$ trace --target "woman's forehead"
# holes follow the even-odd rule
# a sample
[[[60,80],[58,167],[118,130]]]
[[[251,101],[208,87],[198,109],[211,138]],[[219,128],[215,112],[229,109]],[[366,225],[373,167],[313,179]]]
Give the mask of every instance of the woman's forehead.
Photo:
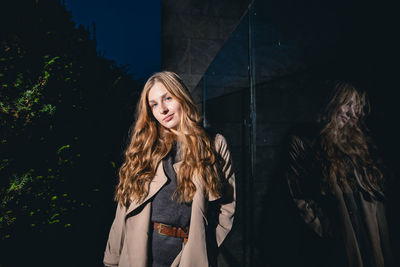
[[[341,98],[343,99],[342,102],[343,104],[347,104],[351,102],[354,103],[359,101],[359,97],[357,93],[357,92],[352,91],[350,92],[344,92]]]
[[[147,97],[148,99],[148,101],[154,101],[163,96],[167,94],[168,92],[167,88],[160,82],[155,82],[153,86],[149,89]]]

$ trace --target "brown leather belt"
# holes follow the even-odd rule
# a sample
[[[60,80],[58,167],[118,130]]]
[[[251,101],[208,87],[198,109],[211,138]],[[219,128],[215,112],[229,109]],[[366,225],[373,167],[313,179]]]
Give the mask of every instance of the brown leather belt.
[[[162,223],[154,222],[153,225],[154,229],[161,235],[171,236],[172,237],[183,238],[185,243],[186,243],[188,238],[189,232],[189,227],[185,227],[183,230],[181,227],[176,227]]]

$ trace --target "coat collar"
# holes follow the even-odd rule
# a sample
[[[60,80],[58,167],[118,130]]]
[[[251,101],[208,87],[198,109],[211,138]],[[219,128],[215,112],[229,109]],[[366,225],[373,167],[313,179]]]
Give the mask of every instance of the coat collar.
[[[160,162],[157,168],[156,173],[153,179],[150,183],[149,193],[147,197],[142,201],[140,202],[132,201],[128,208],[126,212],[126,216],[127,215],[138,208],[139,207],[146,202],[156,194],[162,187],[167,181],[168,179],[164,171],[163,165],[163,161],[160,161]],[[176,163],[174,163],[173,166],[174,170],[177,172],[182,161]]]
[[[157,193],[167,181],[168,179],[164,171],[163,165],[163,161],[161,161],[158,166],[154,177],[150,184],[149,193],[147,197],[142,201],[140,202],[132,201],[128,208],[126,212],[126,216],[127,215],[145,203]],[[203,189],[202,185],[199,179],[199,178],[193,180],[195,184],[197,189],[196,191],[202,191]],[[179,168],[182,163],[182,161],[180,161],[173,164],[173,169],[174,167],[175,172],[178,172]],[[220,198],[221,197],[216,197],[209,194],[208,196],[208,200],[210,201],[214,201]]]

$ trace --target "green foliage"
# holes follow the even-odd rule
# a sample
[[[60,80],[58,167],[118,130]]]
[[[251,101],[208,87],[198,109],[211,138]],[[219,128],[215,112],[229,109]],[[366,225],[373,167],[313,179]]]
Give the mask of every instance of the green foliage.
[[[8,189],[8,193],[10,193],[21,192],[27,183],[32,180],[31,175],[30,177],[30,172],[28,172],[19,177],[15,176],[11,179],[10,185]],[[4,199],[3,199],[2,203],[5,203],[3,202],[8,200]]]
[[[135,104],[142,84],[134,81],[125,70],[97,54],[95,40],[90,39],[90,33],[81,26],[76,28],[71,20],[71,16],[57,0],[19,0],[9,1],[9,8],[0,19],[0,101],[0,239],[12,239],[17,232],[31,231],[42,232],[52,226],[67,232],[73,228],[74,213],[78,210],[92,209],[97,196],[102,192],[105,174],[109,182],[104,185],[112,188],[120,145],[114,143],[120,140],[131,120]]]
[[[62,181],[63,171],[69,166],[62,165],[54,171],[51,167],[47,169],[46,175],[37,175],[37,170],[31,169],[27,172],[20,175],[15,175],[9,179],[9,186],[0,188],[0,193],[1,201],[0,205],[1,209],[0,216],[0,239],[6,239],[11,237],[17,226],[14,224],[19,220],[28,221],[30,228],[34,227],[38,231],[44,231],[48,226],[64,222],[64,224],[72,225],[66,222],[67,218],[69,212],[80,207],[69,195],[60,190],[66,184]]]
[[[34,121],[45,115],[54,115],[56,108],[54,105],[47,103],[42,103],[41,98],[47,84],[51,76],[49,69],[58,57],[54,57],[45,63],[41,74],[36,78],[36,82],[33,81],[23,73],[18,73],[14,81],[10,80],[9,84],[4,83],[2,87],[9,88],[19,93],[13,98],[5,98],[0,101],[1,110],[0,116],[5,119],[8,115],[12,117],[15,125],[21,120],[25,125]]]
[[[61,147],[60,147],[57,152],[57,154],[59,154],[65,150],[71,147],[69,146],[71,145],[65,145]]]

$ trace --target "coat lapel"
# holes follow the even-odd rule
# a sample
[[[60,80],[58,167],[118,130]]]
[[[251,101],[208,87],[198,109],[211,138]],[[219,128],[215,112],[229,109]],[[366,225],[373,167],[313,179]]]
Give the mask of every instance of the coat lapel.
[[[204,194],[204,189],[202,185],[201,181],[198,177],[194,177],[193,181],[196,187],[196,191],[193,199],[190,223],[189,233],[189,237],[188,241],[181,252],[175,259],[171,266],[190,267],[196,266],[197,267],[202,267],[209,266],[208,262],[207,253],[206,240],[205,225],[208,224],[206,217],[207,201]]]
[[[175,169],[175,173],[178,173],[178,171],[182,162],[183,161],[180,161],[173,164],[174,171]]]
[[[142,201],[140,202],[132,201],[127,210],[126,215],[127,215],[136,209],[156,194],[167,181],[167,178],[164,172],[163,167],[162,161],[161,161],[158,166],[154,177],[150,184],[149,193],[147,197]]]

